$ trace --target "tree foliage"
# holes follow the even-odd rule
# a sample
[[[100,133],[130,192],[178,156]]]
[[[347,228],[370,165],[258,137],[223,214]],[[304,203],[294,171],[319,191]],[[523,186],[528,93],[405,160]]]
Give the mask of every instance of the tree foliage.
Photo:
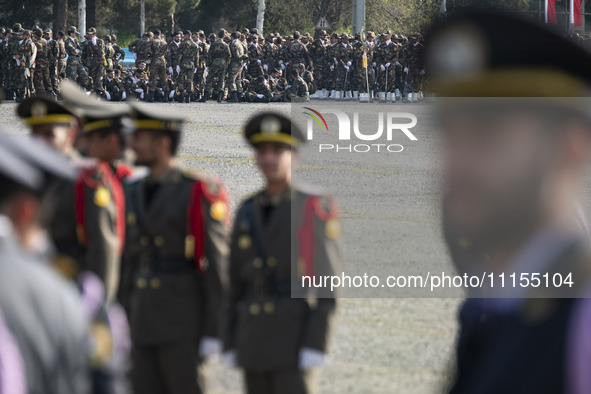
[[[184,29],[202,29],[208,33],[223,27],[229,30],[254,27],[256,23],[257,0],[146,0],[146,27],[150,29],[159,28],[165,31]],[[295,30],[313,33],[316,21],[321,17],[325,17],[331,25],[330,31],[351,31],[352,0],[266,0],[265,32],[278,32],[289,35]],[[366,30],[381,32],[388,29],[394,32],[408,33],[425,30],[438,15],[440,0],[366,0]],[[78,0],[0,0],[0,25],[9,26],[18,21],[29,28],[38,21],[41,26],[63,29],[71,25],[78,25],[77,16]],[[139,16],[140,0],[87,0],[96,10],[87,17],[87,22],[93,19],[100,33],[117,33],[122,36],[136,35],[139,31]],[[541,0],[447,0],[447,13],[452,14],[469,5],[517,10],[531,10],[533,15],[538,15]],[[558,0],[556,5],[558,9],[569,0]]]

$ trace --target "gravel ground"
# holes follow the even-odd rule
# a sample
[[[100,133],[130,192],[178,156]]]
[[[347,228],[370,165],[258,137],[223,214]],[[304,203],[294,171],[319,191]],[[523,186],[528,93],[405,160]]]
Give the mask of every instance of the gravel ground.
[[[401,105],[372,104],[372,111],[399,111],[415,113],[420,121],[413,130],[420,140],[411,144],[406,139],[404,152],[386,157],[389,161],[377,163],[348,155],[311,156],[308,162],[304,156],[300,174],[334,191],[341,206],[345,257],[345,272],[387,272],[395,267],[422,273],[432,268],[449,270],[449,263],[439,232],[438,193],[437,139],[430,124],[429,105],[421,103]],[[456,314],[461,298],[386,298],[389,293],[380,293],[378,298],[346,298],[341,300],[336,329],[331,349],[331,363],[319,372],[319,393],[417,393],[432,393],[441,391],[448,374],[457,327]],[[250,116],[262,110],[273,110],[290,115],[290,104],[252,104],[224,105],[209,102],[204,104],[154,104],[160,109],[182,113],[190,119],[185,131],[180,157],[184,165],[216,174],[228,186],[234,206],[245,197],[261,187],[261,179],[251,162],[252,152],[242,139],[241,127]],[[216,356],[208,366],[210,394],[233,394],[241,392],[241,377],[239,371],[227,369]],[[0,122],[3,127],[14,127],[9,133],[24,134],[25,129],[16,117],[14,103],[0,104]],[[370,239],[359,236],[368,233],[376,235]],[[368,296],[362,293],[349,293],[356,296]],[[343,103],[339,107],[353,104]]]

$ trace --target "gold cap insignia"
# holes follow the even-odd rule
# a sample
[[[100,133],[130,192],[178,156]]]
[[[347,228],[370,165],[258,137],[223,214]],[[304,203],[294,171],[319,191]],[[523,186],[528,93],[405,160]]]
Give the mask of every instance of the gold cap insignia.
[[[96,205],[100,207],[104,207],[108,205],[111,199],[111,197],[109,191],[103,186],[102,186],[98,188],[97,189],[94,196],[94,201]]]
[[[47,115],[47,106],[44,102],[40,101],[37,101],[31,104],[31,115],[34,117],[42,117],[46,115]]]

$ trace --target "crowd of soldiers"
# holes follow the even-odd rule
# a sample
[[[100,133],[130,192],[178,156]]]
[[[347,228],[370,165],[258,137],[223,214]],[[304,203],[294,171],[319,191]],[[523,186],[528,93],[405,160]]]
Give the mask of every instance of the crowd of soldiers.
[[[256,29],[228,32],[224,28],[207,36],[203,31],[178,31],[167,35],[155,30],[130,43],[129,50],[135,60],[133,68],[124,66],[125,51],[119,46],[115,34],[99,38],[95,28],[89,28],[82,41],[75,26],[69,27],[66,34],[59,31],[54,39],[51,29],[24,30],[20,24],[15,24],[12,29],[0,29],[0,62],[2,66],[0,80],[6,99],[19,101],[38,92],[58,97],[60,81],[65,78],[71,79],[87,90],[108,101],[140,100],[148,102],[204,102],[210,99],[232,103],[244,101],[252,102],[306,101],[312,98],[350,99],[364,101],[378,100],[391,102],[402,101],[415,102],[422,98],[424,71],[422,64],[422,35],[414,34],[407,37],[387,31],[377,36],[373,33],[350,35],[317,31],[314,38],[309,33],[301,34],[297,31],[287,37],[276,33],[263,36]]]
[[[315,368],[325,363],[336,302],[334,294],[323,294],[300,286],[301,275],[336,273],[341,261],[338,213],[332,197],[322,191],[291,184],[291,155],[305,140],[304,134],[284,116],[269,112],[252,117],[244,128],[244,137],[252,147],[266,186],[242,202],[233,218],[228,193],[223,183],[214,176],[178,167],[176,159],[184,119],[174,114],[157,112],[149,105],[135,102],[115,107],[102,103],[70,81],[63,81],[61,102],[40,95],[22,100],[16,111],[30,128],[31,139],[19,140],[0,134],[0,275],[11,282],[0,287],[0,393],[18,394],[32,393],[91,394],[155,393],[194,394],[205,392],[203,366],[208,358],[218,352],[229,367],[243,369],[248,394],[310,393]],[[134,161],[127,164],[121,160],[127,147],[133,152]],[[291,218],[298,211],[301,219]]]

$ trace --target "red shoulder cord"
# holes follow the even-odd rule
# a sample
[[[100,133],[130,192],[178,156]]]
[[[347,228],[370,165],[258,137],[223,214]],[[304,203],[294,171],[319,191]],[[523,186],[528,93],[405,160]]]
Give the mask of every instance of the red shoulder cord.
[[[203,259],[205,255],[205,232],[203,216],[203,210],[201,202],[203,193],[203,186],[201,181],[195,181],[192,186],[191,192],[188,200],[187,219],[187,238],[192,237],[194,243],[193,254],[196,266],[200,274],[203,275],[206,269]]]
[[[304,269],[301,274],[304,276],[310,276],[314,275],[314,253],[315,249],[314,218],[314,213],[317,197],[309,197],[305,202],[303,214],[303,222],[298,232],[299,252],[300,261],[303,261]]]

